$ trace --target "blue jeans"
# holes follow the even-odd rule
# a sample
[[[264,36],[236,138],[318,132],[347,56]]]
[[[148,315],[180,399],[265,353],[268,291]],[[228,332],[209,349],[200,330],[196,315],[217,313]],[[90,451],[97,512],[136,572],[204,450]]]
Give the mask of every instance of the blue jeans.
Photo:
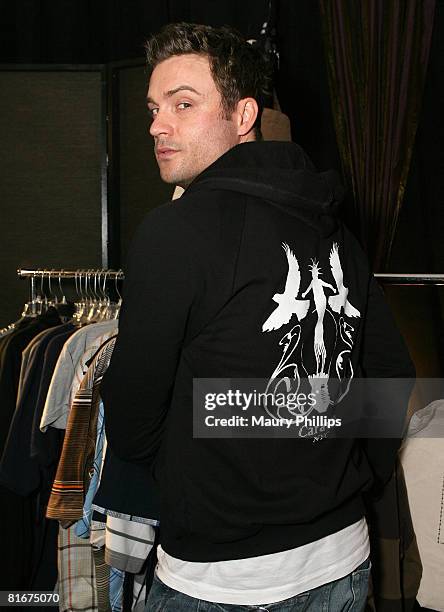
[[[145,612],[282,612],[361,612],[365,609],[370,571],[370,562],[368,558],[349,575],[293,597],[276,603],[261,605],[247,605],[212,603],[194,598],[179,592],[165,585],[155,575],[145,608]]]

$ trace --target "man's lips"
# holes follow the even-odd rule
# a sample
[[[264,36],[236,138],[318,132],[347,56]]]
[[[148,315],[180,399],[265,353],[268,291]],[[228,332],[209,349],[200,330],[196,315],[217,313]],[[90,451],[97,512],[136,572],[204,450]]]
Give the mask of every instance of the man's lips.
[[[166,147],[160,147],[156,149],[156,155],[158,159],[166,159],[173,156],[174,154],[178,152],[178,150]]]

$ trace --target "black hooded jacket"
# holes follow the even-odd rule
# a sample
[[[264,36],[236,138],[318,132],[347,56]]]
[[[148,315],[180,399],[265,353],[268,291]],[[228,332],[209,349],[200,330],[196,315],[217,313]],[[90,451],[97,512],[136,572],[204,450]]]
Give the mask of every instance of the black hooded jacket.
[[[283,357],[283,338],[297,329],[296,366],[304,376],[329,372],[333,363],[366,377],[414,377],[408,352],[356,240],[338,219],[335,213],[343,190],[334,171],[318,173],[300,147],[294,143],[252,142],[233,147],[197,177],[180,198],[149,212],[134,238],[125,272],[124,296],[116,348],[102,386],[108,442],[117,457],[149,466],[153,469],[161,492],[160,541],[165,551],[177,558],[192,561],[217,561],[269,554],[309,543],[344,528],[363,516],[362,494],[376,480],[385,481],[392,471],[397,442],[385,440],[377,442],[327,438],[314,443],[312,439],[193,439],[193,378],[270,379]],[[338,342],[340,327],[347,332],[349,350],[341,353]],[[290,286],[291,301],[278,302]]]

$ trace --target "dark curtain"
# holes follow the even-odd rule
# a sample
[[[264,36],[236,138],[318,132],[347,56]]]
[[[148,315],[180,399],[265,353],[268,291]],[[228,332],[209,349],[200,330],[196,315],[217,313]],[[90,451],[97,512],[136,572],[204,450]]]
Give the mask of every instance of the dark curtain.
[[[352,209],[352,223],[375,271],[386,271],[406,185],[418,121],[428,61],[436,0],[362,0],[320,0],[323,33],[334,123],[345,177],[353,196]]]

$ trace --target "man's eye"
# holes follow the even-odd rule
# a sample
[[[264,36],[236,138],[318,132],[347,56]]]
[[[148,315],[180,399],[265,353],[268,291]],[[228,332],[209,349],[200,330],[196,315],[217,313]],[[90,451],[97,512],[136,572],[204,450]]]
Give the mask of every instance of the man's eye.
[[[148,108],[148,113],[151,118],[153,118],[157,115],[158,109],[156,108]]]
[[[183,102],[178,104],[178,108],[181,110],[183,110],[187,108],[191,107],[191,104],[186,102]]]

